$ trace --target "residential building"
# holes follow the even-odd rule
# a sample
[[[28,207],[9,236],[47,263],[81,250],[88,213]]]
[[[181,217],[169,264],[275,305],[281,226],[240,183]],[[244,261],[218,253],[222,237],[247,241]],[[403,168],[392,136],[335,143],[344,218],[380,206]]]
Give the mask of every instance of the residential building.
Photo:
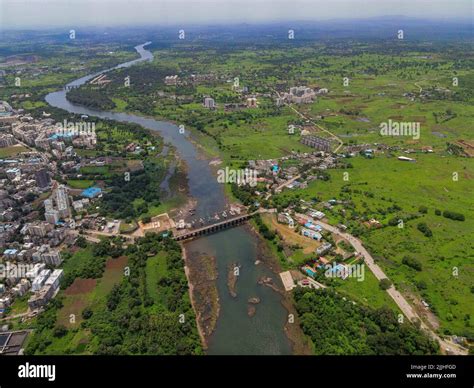
[[[316,253],[319,255],[321,255],[327,252],[332,248],[332,244],[328,243],[330,242],[326,242],[321,245],[321,246],[316,249]]]
[[[319,241],[322,239],[322,235],[318,232],[310,229],[304,228],[302,228],[301,231],[301,235],[311,238],[315,240]]]
[[[288,224],[290,228],[294,228],[294,221],[292,217],[287,213],[279,213],[277,218],[278,222],[285,223],[283,224]]]
[[[43,286],[46,281],[50,275],[51,274],[51,270],[47,269],[45,269],[40,272],[40,274],[33,280],[32,285],[32,291],[35,292],[39,291]]]
[[[216,105],[215,106],[215,101],[214,99],[210,97],[206,97],[204,100],[204,106],[209,109],[214,109]]]
[[[31,310],[34,310],[44,306],[49,302],[54,295],[57,288],[54,288],[53,285],[49,285],[43,287],[28,300],[28,305]]]
[[[301,140],[301,143],[310,147],[327,152],[331,152],[331,141],[320,137],[311,135],[306,135],[308,136],[302,136],[300,142]]]
[[[48,172],[45,168],[42,168],[42,169],[35,171],[35,177],[36,183],[40,189],[43,189],[49,187],[51,182]]]
[[[166,76],[164,81],[166,86],[173,86],[177,85],[178,79],[179,79],[178,75],[173,75],[171,76]]]
[[[56,201],[59,214],[60,218],[69,218],[71,215],[71,211],[69,203],[69,198],[68,196],[67,189],[64,185],[60,185],[56,190]]]
[[[257,103],[257,99],[254,97],[250,97],[248,98],[247,99],[247,107],[250,108],[256,108],[258,106]]]

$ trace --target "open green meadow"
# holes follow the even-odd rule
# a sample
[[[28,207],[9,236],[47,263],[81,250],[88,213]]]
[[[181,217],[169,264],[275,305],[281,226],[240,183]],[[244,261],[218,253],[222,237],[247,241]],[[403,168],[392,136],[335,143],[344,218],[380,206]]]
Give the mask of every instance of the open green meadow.
[[[470,231],[474,229],[474,209],[472,205],[474,194],[474,163],[472,159],[426,154],[416,154],[416,163],[399,161],[396,157],[378,156],[372,160],[359,157],[348,159],[354,168],[343,170],[330,170],[331,179],[327,181],[314,181],[304,190],[286,191],[276,197],[277,203],[300,198],[310,200],[316,198],[320,201],[334,199],[350,202],[346,205],[336,205],[330,210],[323,210],[332,224],[344,223],[353,233],[359,235],[392,281],[407,295],[415,295],[430,304],[432,310],[440,320],[442,332],[459,334],[472,334],[474,312],[472,279],[474,268],[473,244]],[[435,210],[459,212],[465,216],[465,221],[457,221],[435,214]],[[385,227],[378,229],[367,229],[361,222],[373,218],[381,222]],[[421,262],[421,271],[416,270],[401,261],[407,256]],[[419,223],[426,223],[432,232],[432,237],[426,237],[417,227]],[[404,220],[402,228],[388,225],[391,219]],[[344,181],[344,172],[349,172],[349,181]],[[458,180],[453,180],[453,173],[458,173]],[[419,212],[425,206],[427,213]]]

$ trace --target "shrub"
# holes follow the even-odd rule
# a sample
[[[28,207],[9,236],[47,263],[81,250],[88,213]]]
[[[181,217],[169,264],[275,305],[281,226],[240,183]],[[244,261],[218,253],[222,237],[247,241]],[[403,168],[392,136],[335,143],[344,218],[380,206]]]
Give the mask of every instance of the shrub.
[[[380,289],[385,290],[389,289],[391,287],[392,283],[388,278],[383,278],[379,283],[379,285]]]
[[[419,212],[423,214],[427,214],[428,212],[428,208],[425,206],[420,206],[419,208]]]
[[[425,224],[427,223],[420,223],[417,225],[417,229],[421,232],[427,237],[431,237],[433,235],[431,229]]]
[[[53,336],[58,338],[62,337],[67,334],[67,330],[65,326],[60,325],[60,326],[55,327],[53,331]]]
[[[443,212],[443,216],[446,218],[459,221],[463,221],[465,220],[465,216],[463,214],[451,211],[444,210],[446,211]]]
[[[418,271],[421,271],[422,269],[422,264],[417,259],[408,257],[409,256],[405,256],[402,260],[402,263]]]
[[[89,307],[85,308],[82,312],[82,318],[86,320],[90,318],[91,316],[92,318],[93,312],[90,308],[87,308]]]

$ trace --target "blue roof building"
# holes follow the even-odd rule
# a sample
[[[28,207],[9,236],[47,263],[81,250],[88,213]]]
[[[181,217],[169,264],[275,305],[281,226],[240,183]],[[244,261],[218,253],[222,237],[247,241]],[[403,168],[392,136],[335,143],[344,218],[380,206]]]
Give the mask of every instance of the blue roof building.
[[[82,191],[81,196],[88,198],[94,198],[98,196],[102,192],[101,188],[97,187],[90,187]]]

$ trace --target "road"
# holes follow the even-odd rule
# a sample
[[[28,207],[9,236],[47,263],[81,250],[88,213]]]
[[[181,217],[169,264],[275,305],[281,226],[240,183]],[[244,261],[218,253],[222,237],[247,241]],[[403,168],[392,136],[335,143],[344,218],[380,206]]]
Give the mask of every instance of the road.
[[[452,342],[440,338],[430,327],[425,324],[421,318],[399,291],[393,285],[386,291],[402,312],[411,322],[419,321],[422,329],[429,333],[433,339],[438,341],[443,351],[453,353],[451,354],[463,355],[467,354],[467,350],[460,346]],[[388,278],[380,267],[375,262],[372,256],[363,246],[361,241],[355,237],[347,233],[342,232],[338,228],[324,222],[315,220],[314,222],[323,228],[345,239],[364,257],[364,261],[367,266],[379,281],[383,279]]]

